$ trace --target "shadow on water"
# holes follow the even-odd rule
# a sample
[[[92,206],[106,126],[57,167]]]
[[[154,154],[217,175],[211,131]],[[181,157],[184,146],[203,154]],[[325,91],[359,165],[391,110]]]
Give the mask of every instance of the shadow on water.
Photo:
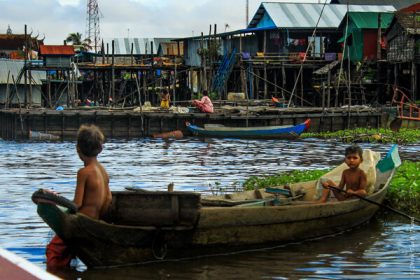
[[[151,264],[125,268],[85,270],[83,266],[78,267],[82,272],[74,270],[56,273],[70,279],[80,278],[85,279],[203,279],[301,278],[357,278],[378,275],[382,278],[392,278],[397,275],[420,277],[418,256],[420,249],[417,241],[420,236],[419,227],[411,227],[397,218],[382,218],[360,228],[331,238],[260,251],[246,252],[239,254]],[[314,140],[296,141],[266,140],[201,139],[189,138],[178,141],[167,141],[149,138],[138,140],[109,140],[99,158],[111,176],[111,190],[122,190],[126,187],[135,187],[162,191],[170,182],[174,182],[176,190],[205,192],[217,182],[224,186],[241,183],[250,176],[272,175],[282,171],[306,168],[311,169],[329,168],[343,161],[343,151],[347,144]],[[47,226],[36,213],[36,206],[30,201],[31,194],[39,188],[53,189],[69,198],[73,197],[77,170],[82,166],[76,154],[74,142],[45,143],[41,142],[16,142],[0,141],[0,152],[2,156],[0,163],[0,178],[4,184],[0,191],[0,246],[12,251],[45,268],[44,249],[52,234]],[[419,161],[420,145],[400,146],[401,158]],[[361,144],[362,148],[369,148],[383,152],[387,151],[391,145]]]

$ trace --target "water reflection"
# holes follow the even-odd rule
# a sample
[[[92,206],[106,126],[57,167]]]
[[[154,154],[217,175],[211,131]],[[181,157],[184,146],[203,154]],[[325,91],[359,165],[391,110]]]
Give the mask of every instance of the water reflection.
[[[121,269],[89,270],[82,272],[64,271],[65,278],[106,279],[173,278],[177,279],[218,278],[226,279],[251,278],[358,278],[375,275],[381,278],[395,278],[397,274],[407,278],[419,277],[419,250],[418,239],[420,235],[418,226],[385,217],[355,231],[351,231],[334,238],[261,251],[194,260],[185,260],[160,264],[159,263]],[[242,182],[251,175],[267,175],[286,170],[327,168],[341,162],[346,144],[309,140],[292,142],[278,140],[260,141],[256,140],[212,139],[204,140],[191,138],[178,141],[165,141],[157,139],[148,139],[124,141],[120,140],[109,140],[99,158],[112,178],[110,185],[113,190],[123,190],[126,186],[162,190],[172,181],[175,185],[175,190],[194,190],[204,192],[217,182],[224,186],[229,186],[236,182]],[[44,249],[51,233],[49,229],[36,214],[36,208],[29,198],[37,188],[51,188],[69,198],[73,196],[77,170],[82,166],[76,154],[74,142],[52,143],[21,143],[0,141],[0,177],[4,185],[0,188],[0,246],[11,250],[37,264],[44,267]],[[400,146],[401,158],[419,161],[420,145]],[[362,144],[362,147],[386,152],[391,145]]]

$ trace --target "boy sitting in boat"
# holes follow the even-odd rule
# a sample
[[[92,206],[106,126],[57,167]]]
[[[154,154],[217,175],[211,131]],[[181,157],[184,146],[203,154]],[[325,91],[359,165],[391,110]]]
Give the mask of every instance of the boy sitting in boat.
[[[97,155],[103,150],[104,135],[96,125],[82,125],[79,129],[77,135],[77,152],[84,165],[77,173],[77,183],[73,202],[78,206],[78,212],[82,213],[92,218],[97,219],[102,218],[106,213],[112,201],[112,196],[109,187],[109,177],[105,169],[97,160]],[[73,257],[71,250],[66,245],[61,238],[56,235],[47,246],[46,254],[48,267],[61,267],[69,266],[70,262]]]
[[[363,160],[363,151],[358,145],[352,145],[354,146],[347,147],[345,151],[345,162],[349,168],[343,171],[339,185],[337,187],[336,183],[331,180],[321,180],[321,183],[324,188],[321,197],[317,202],[321,203],[325,203],[328,199],[330,195],[330,191],[332,191],[337,200],[341,201],[353,197],[354,195],[365,196],[367,195],[366,189],[367,183],[367,177],[364,171],[361,169],[359,167]],[[346,192],[341,192],[338,190],[332,189],[329,187],[335,187],[342,190],[346,187]]]

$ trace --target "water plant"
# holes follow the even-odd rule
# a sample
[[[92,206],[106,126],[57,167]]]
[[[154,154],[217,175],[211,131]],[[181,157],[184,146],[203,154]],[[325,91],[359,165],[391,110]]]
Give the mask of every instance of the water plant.
[[[404,161],[395,174],[390,184],[386,199],[389,204],[393,207],[410,213],[416,214],[420,214],[420,162]]]
[[[416,129],[410,129],[402,128],[399,132],[395,132],[389,129],[380,128],[380,129],[358,128],[350,130],[342,130],[334,132],[308,133],[303,133],[300,138],[309,138],[332,139],[337,139],[347,143],[360,142],[383,143],[396,143],[400,144],[415,143],[420,142],[420,130]]]

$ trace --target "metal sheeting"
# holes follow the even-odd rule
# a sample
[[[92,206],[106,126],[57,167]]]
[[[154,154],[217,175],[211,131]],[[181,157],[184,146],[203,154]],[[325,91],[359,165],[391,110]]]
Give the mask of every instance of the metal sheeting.
[[[151,54],[151,42],[153,42],[153,53],[156,55],[158,51],[159,44],[162,42],[171,42],[172,38],[104,38],[104,43],[105,51],[106,53],[106,47],[108,43],[109,49],[109,54],[113,53],[112,52],[112,40],[114,40],[115,48],[114,53],[117,55],[131,55],[131,46],[133,43],[133,54],[136,55]]]
[[[11,84],[13,83],[12,78],[13,75],[15,81],[24,65],[24,61],[22,60],[16,60],[0,59],[0,84],[4,84],[8,83]],[[31,74],[33,79],[32,84],[38,85],[42,85],[41,79],[46,79],[46,72],[44,71],[31,71]],[[19,83],[20,84],[24,84],[24,79],[22,78]],[[9,81],[7,81],[9,70],[10,72],[9,77]]]
[[[378,28],[378,13],[364,12],[353,12],[349,13],[351,19],[357,27],[358,28]],[[393,13],[382,13],[381,16],[381,28],[388,28],[393,19],[394,15]]]
[[[349,4],[362,5],[375,5],[380,3],[382,5],[390,5],[394,6],[397,10],[407,7],[414,4],[418,3],[418,0],[380,0],[382,1],[374,0],[335,0],[341,4],[347,4],[347,1]]]
[[[258,25],[266,12],[278,28],[314,28],[317,24],[319,18],[324,4],[308,3],[309,4],[297,3],[283,3],[263,2],[260,6],[249,25],[248,28],[265,27]],[[330,4],[326,4],[317,28],[337,28],[347,13],[347,5]],[[349,5],[349,12],[394,12],[395,10],[394,6],[371,5]]]

